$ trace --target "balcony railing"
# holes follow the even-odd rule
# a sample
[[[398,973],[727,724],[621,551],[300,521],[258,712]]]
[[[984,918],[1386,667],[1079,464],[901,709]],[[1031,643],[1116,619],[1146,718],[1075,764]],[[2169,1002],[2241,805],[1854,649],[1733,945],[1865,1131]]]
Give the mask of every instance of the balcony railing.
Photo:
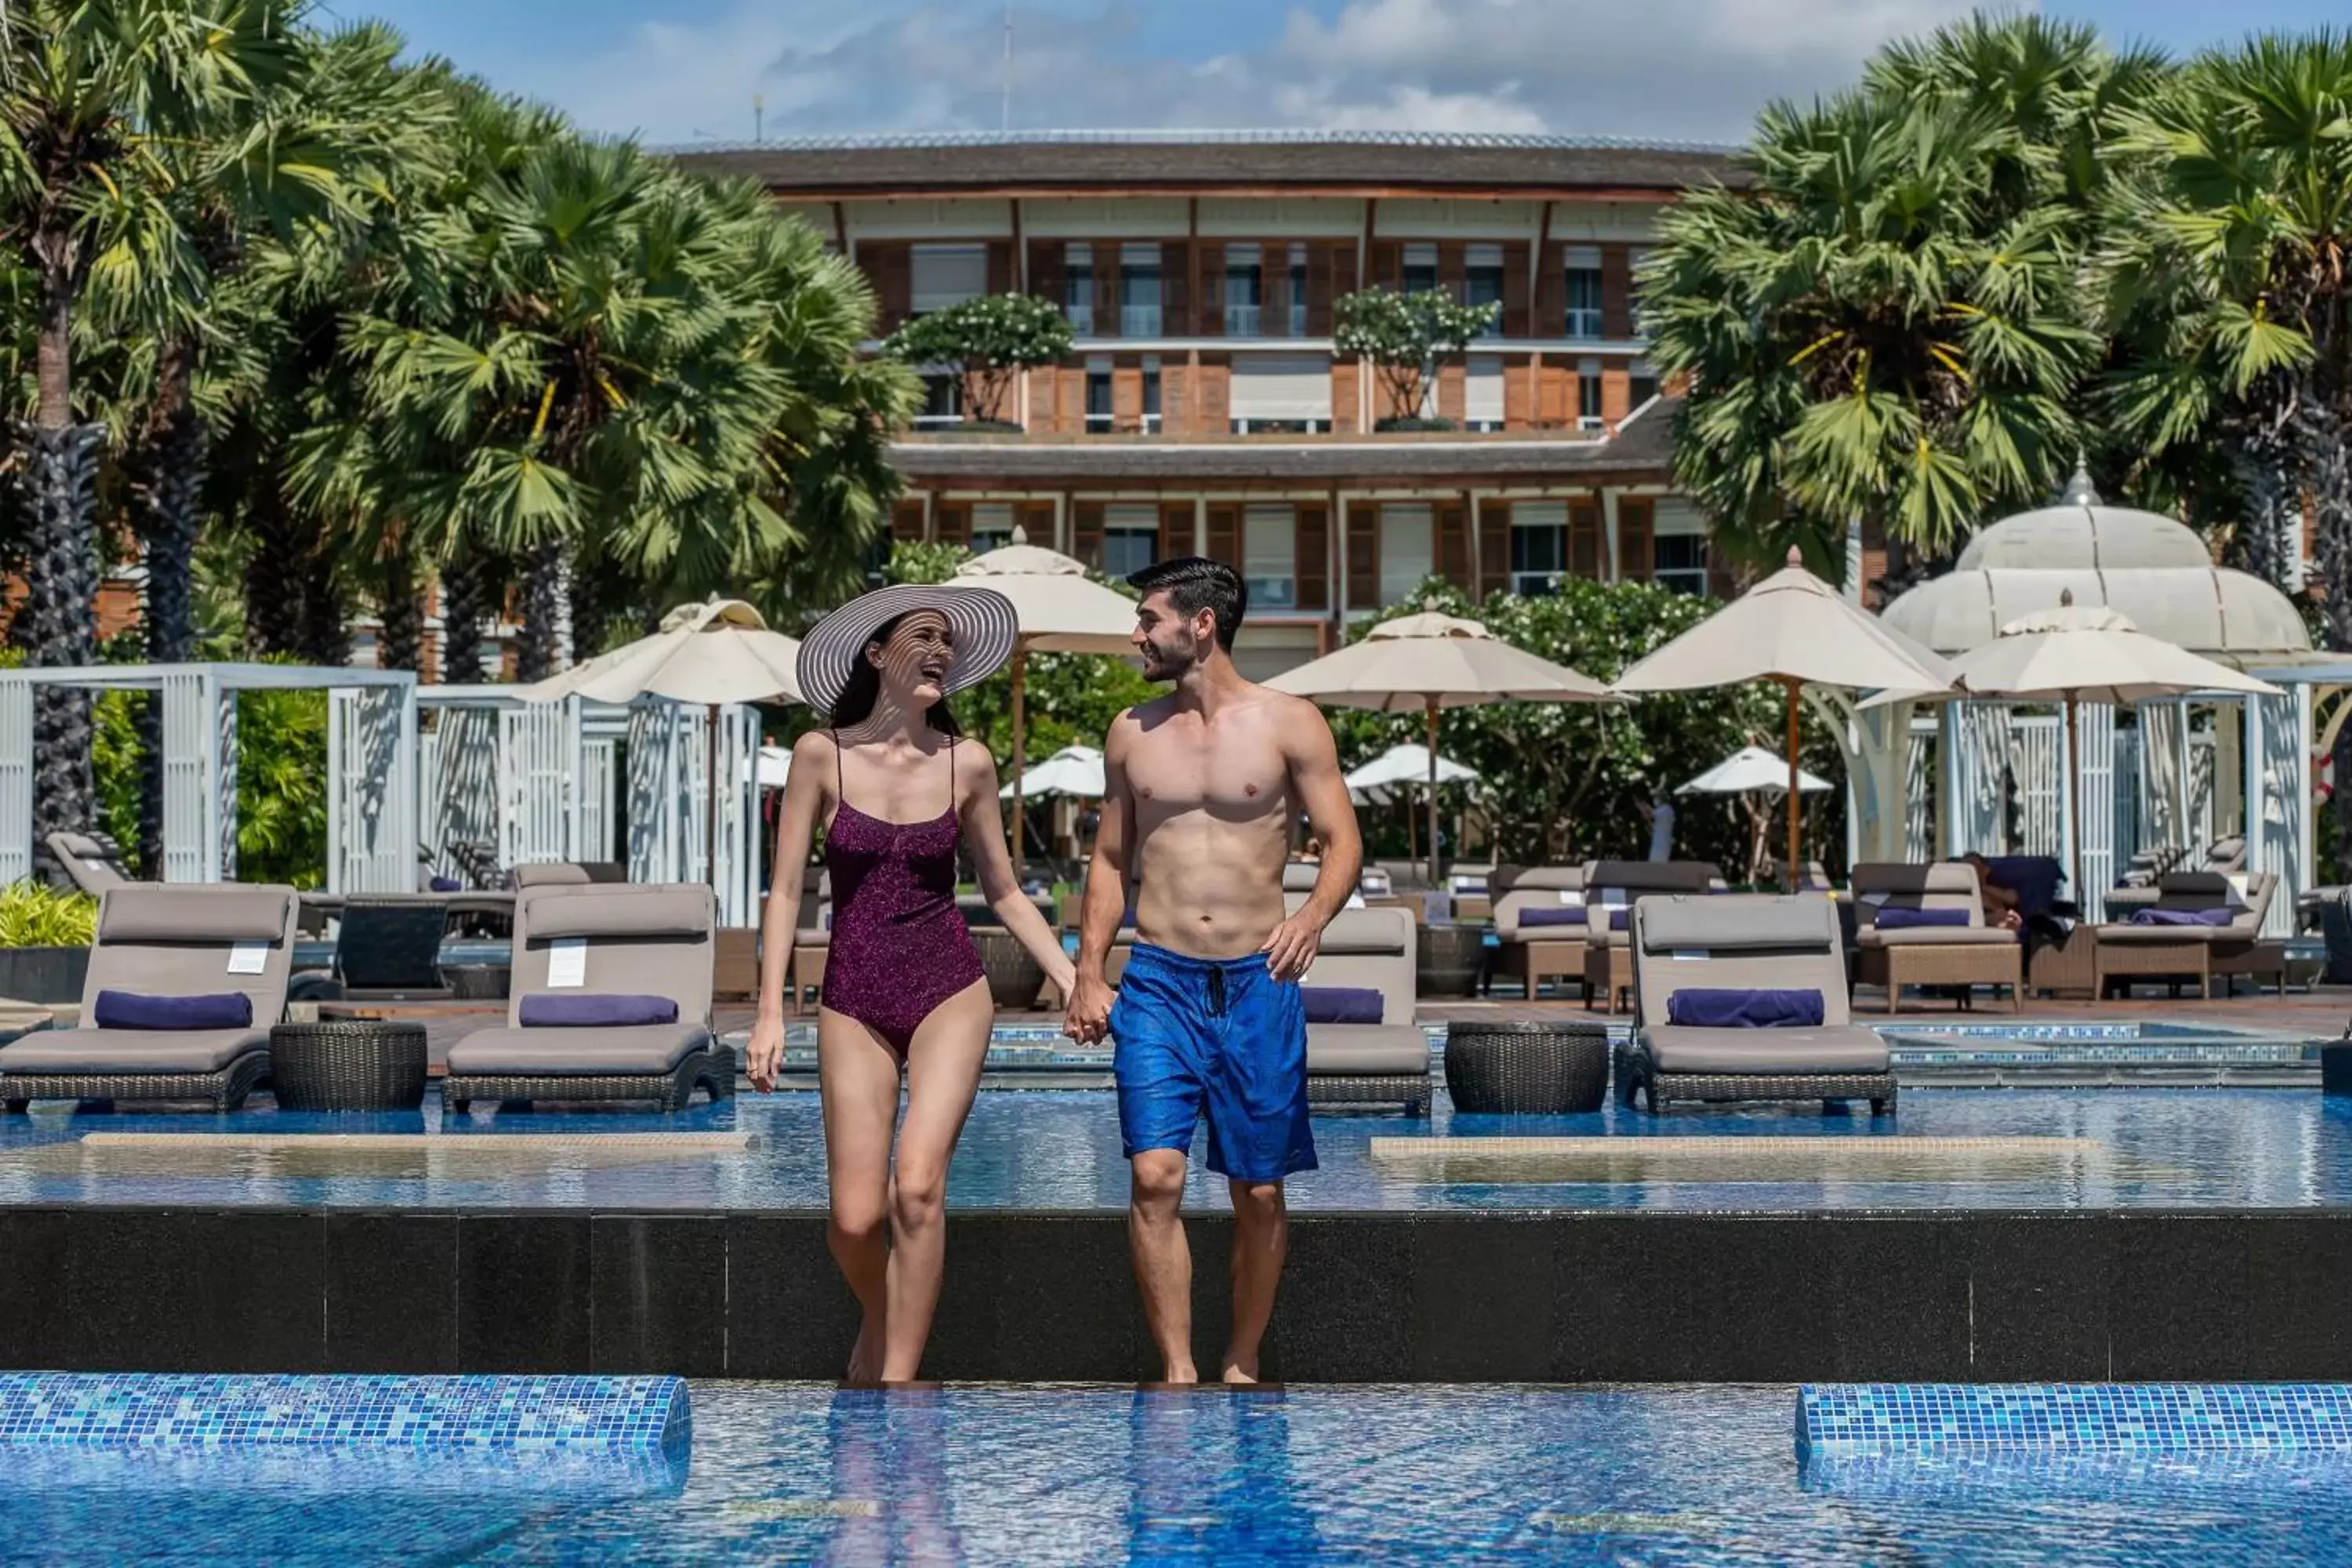
[[[1095,335],[1095,313],[1091,305],[1071,304],[1064,308],[1074,335],[1084,337]]]
[[[1261,306],[1255,304],[1229,304],[1224,309],[1224,323],[1225,336],[1249,338],[1261,336]]]
[[[1602,312],[1597,309],[1570,309],[1567,313],[1567,336],[1573,340],[1597,340],[1602,337]]]
[[[1129,304],[1120,308],[1120,332],[1123,337],[1132,339],[1153,339],[1161,335],[1162,309],[1159,304],[1142,305]]]
[[[1286,574],[1277,576],[1250,576],[1246,578],[1246,594],[1251,609],[1286,610],[1297,607],[1297,587],[1295,576]]]

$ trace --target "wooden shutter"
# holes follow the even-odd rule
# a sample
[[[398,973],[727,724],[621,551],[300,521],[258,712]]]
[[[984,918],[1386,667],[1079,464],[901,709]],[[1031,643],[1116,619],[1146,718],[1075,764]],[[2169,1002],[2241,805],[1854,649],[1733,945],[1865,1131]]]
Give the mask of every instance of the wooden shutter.
[[[1601,247],[1601,255],[1602,331],[1604,336],[1612,340],[1622,340],[1632,336],[1631,311],[1631,263],[1629,248],[1623,245],[1609,245]]]
[[[1534,337],[1542,340],[1559,340],[1566,337],[1566,258],[1564,246],[1554,245],[1544,247],[1535,290],[1535,319],[1532,329]]]
[[[1346,607],[1349,609],[1377,609],[1380,604],[1379,511],[1376,503],[1352,501],[1347,508],[1346,527],[1347,570],[1346,574]]]
[[[1618,503],[1619,559],[1621,579],[1640,582],[1652,581],[1654,574],[1654,501],[1648,498],[1620,496]]]
[[[1131,432],[1140,428],[1143,409],[1141,365],[1117,363],[1112,371],[1113,411],[1113,428],[1118,431]]]
[[[1466,419],[1466,365],[1459,360],[1441,364],[1438,368],[1436,393],[1436,411],[1438,417],[1460,425]]]
[[[1360,432],[1359,408],[1361,369],[1360,363],[1352,359],[1335,358],[1332,367],[1333,431],[1339,434],[1355,434]]]
[[[859,246],[859,258],[872,281],[876,292],[878,316],[877,330],[886,335],[904,324],[911,310],[911,247],[904,242],[875,242]]]
[[[1073,505],[1073,554],[1081,563],[1092,569],[1100,570],[1102,561],[1105,508],[1101,502],[1079,501]]]
[[[933,509],[936,542],[966,546],[970,541],[970,505],[963,502],[939,502]]]
[[[992,240],[986,244],[986,290],[992,295],[1012,292],[1013,286],[1013,248],[1011,240]]]
[[[1532,314],[1530,307],[1528,254],[1526,248],[1515,244],[1507,244],[1504,248],[1502,331],[1506,339],[1525,339],[1529,335]]]
[[[1162,356],[1160,433],[1170,436],[1192,435],[1195,432],[1193,411],[1194,384],[1192,366],[1182,356]]]
[[[1200,432],[1223,436],[1230,430],[1230,389],[1231,371],[1229,363],[1203,362],[1199,368]]]
[[[1532,355],[1522,360],[1506,363],[1504,370],[1504,420],[1507,430],[1526,430],[1535,424],[1537,363]]]
[[[1462,302],[1466,297],[1466,247],[1463,242],[1440,242],[1437,247],[1437,278],[1439,289],[1457,303]]]
[[[1290,337],[1290,242],[1286,240],[1261,241],[1261,333],[1268,337]]]
[[[1235,504],[1215,503],[1206,508],[1206,545],[1204,552],[1209,558],[1239,572],[1243,567],[1241,531],[1242,509]]]
[[[1049,365],[1035,368],[1027,373],[1028,398],[1028,417],[1025,427],[1030,433],[1053,434],[1060,431],[1058,398],[1058,373],[1055,367]]]
[[[894,541],[919,542],[924,536],[924,507],[920,499],[906,499],[892,504],[890,521],[890,538]]]
[[[1541,365],[1538,378],[1538,404],[1535,419],[1539,428],[1558,428],[1572,423],[1577,406],[1577,374],[1569,367],[1548,363]]]
[[[1571,574],[1598,581],[1605,576],[1601,510],[1596,500],[1586,499],[1570,500],[1569,507],[1569,564]]]
[[[1155,560],[1166,560],[1192,555],[1199,552],[1194,504],[1190,501],[1172,501],[1160,504],[1159,519],[1160,534],[1155,552]]]
[[[1026,501],[1016,503],[1014,510],[1016,524],[1022,531],[1028,544],[1049,549],[1056,548],[1058,542],[1055,537],[1055,505],[1048,501]]]
[[[1601,376],[1601,416],[1605,427],[1612,431],[1630,414],[1630,372],[1621,364],[1604,368]]]
[[[1507,591],[1509,582],[1511,511],[1509,502],[1490,500],[1481,504],[1479,518],[1480,552],[1479,596],[1483,598]]]
[[[1202,336],[1223,336],[1224,331],[1223,298],[1224,246],[1214,242],[1200,245],[1201,286],[1195,331]]]
[[[1475,592],[1475,584],[1472,581],[1467,507],[1465,503],[1438,503],[1433,509],[1435,541],[1435,565],[1437,573],[1450,584],[1467,592]]]
[[[1057,240],[1031,240],[1028,245],[1028,284],[1031,294],[1048,300],[1057,308],[1066,308],[1066,242]]]
[[[1192,329],[1190,310],[1192,252],[1191,242],[1179,240],[1162,242],[1162,336],[1176,337],[1191,335]]]
[[[1310,242],[1307,252],[1306,322],[1307,337],[1329,337],[1333,331],[1332,301],[1335,296],[1335,277],[1339,264],[1337,258],[1341,247],[1326,242]],[[1352,274],[1352,247],[1348,247],[1348,267]]]
[[[1086,405],[1087,373],[1082,365],[1065,365],[1057,371],[1057,424],[1062,433],[1080,436],[1087,431]]]
[[[1302,503],[1295,508],[1295,575],[1297,605],[1300,610],[1325,611],[1329,608],[1329,517],[1328,506],[1318,503]]]

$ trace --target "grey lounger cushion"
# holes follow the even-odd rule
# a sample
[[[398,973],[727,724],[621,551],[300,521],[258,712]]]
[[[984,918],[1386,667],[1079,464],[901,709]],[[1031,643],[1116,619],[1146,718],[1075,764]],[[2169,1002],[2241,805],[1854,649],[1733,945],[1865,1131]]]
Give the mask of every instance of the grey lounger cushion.
[[[1307,1029],[1307,1068],[1311,1074],[1397,1074],[1427,1073],[1432,1058],[1427,1037],[1416,1026],[1400,1025],[1312,1025]]]
[[[240,1056],[268,1048],[268,1029],[163,1031],[78,1028],[36,1032],[0,1051],[0,1073],[74,1075],[79,1074],[138,1073],[198,1074],[221,1071]]]
[[[152,885],[129,884],[127,896],[105,900],[98,936],[102,942],[121,943],[274,942],[283,934],[289,890],[267,887],[235,888],[211,884]]]
[[[448,1067],[453,1074],[478,1076],[650,1075],[670,1071],[690,1052],[709,1047],[711,1035],[698,1023],[680,1025],[570,1028],[494,1027],[475,1032],[450,1047]]]
[[[1857,1026],[1809,1028],[1718,1029],[1661,1025],[1646,1028],[1642,1036],[1659,1071],[1669,1073],[1795,1075],[1823,1073],[1883,1073],[1888,1070],[1888,1049],[1875,1031]]]

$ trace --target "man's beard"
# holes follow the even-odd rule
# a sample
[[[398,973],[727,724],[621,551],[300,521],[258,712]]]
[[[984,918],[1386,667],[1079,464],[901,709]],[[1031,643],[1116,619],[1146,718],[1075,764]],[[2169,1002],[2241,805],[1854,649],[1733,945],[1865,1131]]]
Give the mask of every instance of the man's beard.
[[[1144,673],[1148,679],[1174,681],[1184,676],[1198,660],[1198,640],[1187,635],[1172,647],[1164,649],[1155,644],[1147,644]]]

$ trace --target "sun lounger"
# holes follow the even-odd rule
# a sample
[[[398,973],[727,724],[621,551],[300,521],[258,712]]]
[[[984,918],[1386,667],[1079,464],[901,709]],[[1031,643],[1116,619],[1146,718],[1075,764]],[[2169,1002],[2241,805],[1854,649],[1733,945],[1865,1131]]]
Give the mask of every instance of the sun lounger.
[[[0,1049],[0,1101],[15,1112],[31,1100],[205,1100],[223,1111],[236,1109],[269,1070],[269,1030],[283,1016],[296,925],[297,898],[291,887],[225,884],[155,884],[131,882],[102,894],[78,1028],[37,1032]],[[100,1027],[100,994],[110,992],[142,1000],[244,996],[249,1022],[240,1026],[175,1028]]]
[[[1927,864],[1867,863],[1854,866],[1851,881],[1861,980],[1885,988],[1887,1013],[1897,1012],[1904,985],[1952,985],[1965,988],[1978,984],[2008,987],[2012,1011],[2021,1010],[2022,947],[2018,931],[1986,924],[1977,871],[1968,861]],[[1957,916],[1958,924],[1927,923]]]
[[[1586,935],[1586,879],[1595,868],[1591,864],[1511,868],[1507,889],[1496,898],[1492,911],[1498,947],[1487,982],[1495,978],[1517,978],[1532,1000],[1549,978],[1570,981],[1584,989]]]
[[[2158,880],[2157,899],[2131,919],[2100,925],[2093,931],[2093,994],[2104,998],[2110,982],[2118,982],[2126,993],[2137,979],[2196,980],[2201,997],[2210,997],[2212,979],[2241,975],[2274,977],[2283,994],[2285,971],[2285,945],[2260,935],[2277,881],[2271,872],[2234,877],[2210,871],[2172,872]]]
[[[1341,910],[1323,931],[1319,953],[1301,981],[1310,1003],[1307,1051],[1309,1100],[1320,1104],[1401,1104],[1410,1116],[1426,1115],[1433,1094],[1429,1042],[1415,1022],[1417,927],[1406,910],[1369,909]],[[1312,1022],[1317,991],[1376,991],[1381,999],[1378,1023]]]
[[[2159,897],[2159,885],[2165,876],[2178,872],[2209,872],[2226,876],[2244,872],[2247,847],[2242,835],[2217,839],[2199,856],[2174,855],[2154,865],[2148,874],[2137,879],[2137,884],[2109,889],[2104,896],[2108,920],[2118,922],[2127,921],[2137,910],[2156,905]]]
[[[1726,885],[1718,868],[1712,862],[1603,860],[1595,862],[1587,876],[1584,974],[1588,1009],[1598,996],[1611,1013],[1616,1012],[1632,985],[1629,916],[1622,922],[1616,915],[1646,895],[1722,893]]]
[[[1897,1096],[1886,1047],[1875,1032],[1852,1023],[1837,915],[1829,900],[1801,896],[1732,895],[1720,897],[1653,896],[1640,901],[1632,918],[1636,1029],[1619,1074],[1619,1095],[1630,1106],[1645,1093],[1653,1114],[1673,1100],[1869,1100],[1874,1110],[1893,1109]],[[1676,992],[1717,993],[1689,1001],[1721,1004],[1723,993],[1818,993],[1821,1023],[1790,1027],[1724,1027],[1675,1022]]]
[[[516,890],[541,886],[573,886],[618,884],[627,882],[626,868],[619,862],[598,861],[594,862],[546,862],[528,863],[515,867],[510,874]]]
[[[120,849],[110,838],[103,841],[88,834],[67,831],[47,835],[42,842],[59,872],[79,890],[94,897],[100,896],[110,889],[135,882],[121,859]]]
[[[734,1093],[734,1051],[713,1037],[709,1017],[714,975],[715,901],[707,885],[541,886],[518,900],[508,1025],[470,1034],[451,1047],[443,1100],[451,1110],[463,1111],[476,1100],[577,1101],[654,1100],[671,1111],[685,1109],[698,1084],[716,1100]],[[583,1026],[527,1026],[540,998],[667,998],[675,1005],[676,1021]]]

